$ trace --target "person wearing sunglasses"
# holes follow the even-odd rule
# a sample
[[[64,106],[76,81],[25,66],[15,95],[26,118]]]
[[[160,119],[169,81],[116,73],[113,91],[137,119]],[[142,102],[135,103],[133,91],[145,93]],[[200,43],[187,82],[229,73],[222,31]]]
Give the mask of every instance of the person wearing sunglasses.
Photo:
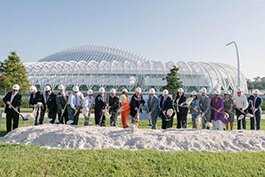
[[[20,112],[20,108],[22,96],[19,92],[20,87],[18,84],[14,84],[12,88],[12,91],[7,93],[4,97],[3,100],[6,105],[5,107],[6,119],[6,131],[9,132],[13,129],[13,130],[17,128],[18,128],[19,120],[19,116],[18,112]]]

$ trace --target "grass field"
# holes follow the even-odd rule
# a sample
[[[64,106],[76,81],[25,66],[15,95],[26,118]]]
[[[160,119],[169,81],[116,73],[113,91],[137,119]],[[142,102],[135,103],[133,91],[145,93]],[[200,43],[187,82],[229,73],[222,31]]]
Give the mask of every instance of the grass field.
[[[11,176],[16,177],[21,176],[26,177],[37,176],[60,176],[64,177],[71,176],[81,177],[94,176],[113,176],[117,177],[124,176],[186,176],[190,177],[195,176],[247,176],[265,176],[265,152],[251,153],[219,153],[197,152],[165,152],[149,150],[138,151],[120,150],[107,149],[105,150],[50,150],[34,146],[0,144],[0,176]]]
[[[75,149],[69,150],[60,150],[50,149],[50,150],[33,145],[24,145],[6,144],[0,143],[0,177],[19,176],[27,177],[36,176],[74,176],[78,177],[87,176],[162,176],[233,176],[265,176],[265,152],[248,153],[244,152],[240,153],[228,153],[192,152],[187,151],[177,152],[171,152],[148,150],[135,151],[114,149],[96,150],[79,150]],[[25,122],[20,121],[20,127],[25,126],[33,125],[33,119]],[[2,119],[1,136],[5,136],[5,118]],[[139,123],[140,128],[147,128],[148,120],[143,120]],[[188,120],[188,128],[192,127],[190,117]],[[265,121],[262,119],[262,128],[265,128]],[[79,125],[83,126],[83,119],[80,119]],[[158,122],[158,128],[161,128],[161,119]],[[247,120],[247,128],[249,128],[249,120]],[[176,127],[176,118],[174,121],[174,127]],[[107,120],[107,126],[109,126],[109,120]],[[47,117],[45,121],[47,124]],[[118,125],[120,127],[120,120]]]

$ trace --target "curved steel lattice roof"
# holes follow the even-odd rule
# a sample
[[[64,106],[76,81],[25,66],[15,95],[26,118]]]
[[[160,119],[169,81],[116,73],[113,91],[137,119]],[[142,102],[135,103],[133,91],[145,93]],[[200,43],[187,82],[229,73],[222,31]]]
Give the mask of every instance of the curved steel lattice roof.
[[[67,86],[74,85],[83,85],[88,88],[92,88],[98,86],[112,87],[118,89],[125,87],[132,91],[137,86],[141,86],[144,91],[148,91],[152,87],[153,87],[160,91],[166,83],[165,76],[175,64],[180,68],[180,75],[184,88],[188,91],[198,90],[202,87],[206,87],[210,90],[214,88],[220,87],[225,90],[234,90],[236,87],[236,68],[227,64],[207,62],[188,62],[180,61],[176,63],[172,62],[168,62],[164,63],[160,61],[153,61],[139,55],[120,49],[108,47],[96,46],[83,46],[56,53],[40,60],[40,62],[30,62],[24,63],[27,69],[29,79],[32,84],[42,87],[47,84],[50,84],[54,88],[59,84],[63,84]],[[245,91],[247,91],[246,79],[241,72],[241,88]]]
[[[83,45],[85,46],[80,46],[73,48],[68,49],[51,55],[44,58],[38,61],[90,61],[94,60],[95,61],[99,61],[103,60],[111,62],[112,61],[116,61],[123,62],[127,60],[128,61],[133,61],[146,60],[146,58],[142,56],[128,51],[123,49],[111,47],[103,46],[89,46]]]

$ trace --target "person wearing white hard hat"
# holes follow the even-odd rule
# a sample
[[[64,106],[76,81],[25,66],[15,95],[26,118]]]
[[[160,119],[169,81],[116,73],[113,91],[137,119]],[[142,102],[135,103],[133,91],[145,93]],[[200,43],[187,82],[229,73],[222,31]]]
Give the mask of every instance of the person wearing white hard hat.
[[[231,93],[230,91],[226,91],[224,94],[224,108],[225,112],[229,115],[228,120],[228,122],[226,126],[226,130],[233,130],[234,114],[234,102],[232,98],[231,97]]]
[[[254,109],[254,101],[255,99],[254,94],[254,90],[256,89],[252,90],[251,94],[247,97],[248,105],[248,107],[246,111],[250,116],[251,114],[250,119],[250,130],[255,130],[255,120],[253,111]]]
[[[45,112],[45,103],[43,94],[39,91],[37,89],[33,84],[30,88],[30,96],[29,103],[30,107],[32,107],[34,112],[36,113],[34,119],[35,117],[34,125],[38,125],[43,123],[44,116]]]
[[[87,95],[84,99],[82,110],[82,112],[84,116],[85,120],[84,122],[84,126],[86,126],[91,125],[90,120],[90,115],[95,103],[93,95],[93,93],[92,89],[90,89],[87,91]]]
[[[192,91],[194,92],[191,92],[191,96],[192,100],[190,104],[190,111],[192,119],[193,127],[193,128],[198,129],[199,124],[200,120],[199,115],[200,117],[200,106],[198,96],[196,91]]]
[[[116,91],[115,89],[111,89],[110,91],[110,95],[108,99],[109,112],[110,116],[110,126],[116,126],[117,119],[118,115],[119,103],[119,99],[116,95]]]
[[[219,95],[221,95],[221,91],[219,89],[215,89],[214,94],[214,95],[211,100],[211,106],[212,110],[211,117],[213,128],[213,130],[218,130],[223,131],[223,124],[227,125],[228,121],[224,116],[224,103],[222,97]]]
[[[173,108],[172,104],[172,100],[169,96],[169,92],[166,88],[164,91],[163,89],[162,96],[160,102],[160,107],[161,111],[160,116],[162,120],[162,129],[172,128],[174,114],[170,115],[167,114],[168,110],[174,109]]]
[[[145,103],[145,102],[141,93],[142,93],[142,89],[139,87],[138,86],[135,90],[135,92],[131,99],[130,104],[130,115],[132,119],[132,123],[137,129],[138,127],[138,123],[141,111],[142,111],[142,108]]]
[[[233,98],[235,106],[237,121],[237,129],[240,130],[241,128],[246,129],[246,114],[247,110],[249,103],[248,105],[247,97],[245,96],[240,88],[237,88],[236,93]]]
[[[57,111],[56,99],[56,95],[53,93],[50,85],[46,85],[44,89],[45,91],[44,99],[46,104],[46,111],[48,112],[48,116],[49,122],[50,123],[54,124],[56,119]],[[42,122],[41,123],[42,125]]]
[[[105,126],[105,121],[106,119],[105,112],[108,105],[108,101],[105,93],[105,89],[106,88],[103,87],[99,88],[99,94],[96,96],[95,101],[95,124],[98,126]]]
[[[130,103],[128,95],[128,91],[127,89],[123,89],[122,91],[122,95],[120,97],[119,101],[120,105],[120,109],[118,111],[120,110],[121,114],[121,116],[122,124],[123,128],[127,128],[129,127],[128,122],[130,114]]]
[[[174,109],[176,110],[177,118],[177,127],[175,127],[179,129],[182,128],[186,128],[187,126],[187,121],[188,107],[186,102],[186,98],[184,94],[184,90],[183,88],[179,88],[175,98],[173,101]]]
[[[20,112],[20,108],[22,96],[19,92],[20,87],[18,84],[14,84],[12,88],[12,92],[9,92],[4,96],[3,100],[6,105],[5,107],[6,119],[6,131],[9,132],[13,129],[13,130],[17,128],[18,128],[19,120],[19,114],[16,112]]]
[[[211,122],[211,100],[207,94],[207,90],[206,88],[202,88],[201,91],[201,96],[199,98],[201,112],[202,122],[202,128],[204,129],[206,129],[204,128],[209,129],[210,127],[205,126],[210,124],[208,123]]]
[[[68,113],[67,109],[68,97],[67,93],[66,93],[64,85],[60,84],[58,87],[59,92],[56,97],[57,110],[58,114],[58,120],[59,124],[66,124],[68,120]]]
[[[256,121],[252,124],[256,125],[254,129],[259,130],[260,130],[260,123],[262,110],[261,107],[262,99],[259,95],[260,93],[258,89],[255,89],[253,92],[254,97],[253,108],[253,114],[255,119],[253,120]]]
[[[150,125],[152,129],[156,129],[157,120],[159,112],[158,102],[158,98],[155,94],[155,89],[153,88],[152,87],[149,91],[149,96],[147,102],[148,117],[150,121],[149,120],[149,125]]]
[[[72,88],[72,92],[69,96],[68,101],[68,119],[67,124],[74,125],[78,125],[79,116],[80,112],[81,107],[82,109],[82,105],[84,98],[84,97],[81,91],[80,93],[79,87],[80,86],[75,86]]]

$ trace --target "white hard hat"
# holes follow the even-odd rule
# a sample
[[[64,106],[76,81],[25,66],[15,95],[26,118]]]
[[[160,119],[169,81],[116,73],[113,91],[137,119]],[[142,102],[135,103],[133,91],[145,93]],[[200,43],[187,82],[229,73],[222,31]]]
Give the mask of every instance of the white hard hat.
[[[258,89],[254,89],[253,92],[253,94],[258,95],[260,94],[260,91]]]
[[[128,93],[128,90],[127,89],[123,89],[122,92]]]
[[[197,94],[197,92],[196,91],[192,91],[191,94],[192,96],[196,96]]]
[[[59,90],[61,90],[65,89],[64,85],[62,84],[61,83],[58,87]]]
[[[218,89],[215,89],[214,91],[214,95],[220,95],[221,93],[222,92]]]
[[[142,91],[143,90],[139,87],[138,86],[135,90],[135,92],[141,93]]]
[[[93,93],[92,89],[89,89],[87,92],[88,95],[92,95]]]
[[[14,84],[12,88],[14,90],[19,90],[20,88],[20,86],[18,84]]]
[[[110,92],[111,93],[116,94],[116,90],[115,89],[111,89]]]
[[[105,93],[105,88],[104,87],[100,87],[99,89],[99,93]]]
[[[155,94],[155,90],[156,89],[152,88],[149,90],[149,94]]]
[[[204,87],[203,88],[202,87],[200,91],[202,92],[200,93],[207,93],[207,89]]]
[[[224,95],[231,95],[231,92],[230,91],[226,91],[225,90]]]
[[[31,87],[30,85],[30,91],[31,93],[38,90],[37,89],[33,84]]]
[[[78,92],[79,90],[79,86],[75,86],[71,89],[75,92]]]
[[[237,93],[242,92],[242,90],[239,86],[236,91]]]
[[[50,91],[51,89],[52,88],[48,85],[46,85],[44,89],[46,91]]]
[[[179,92],[184,93],[184,89],[183,88],[179,88],[178,91]]]
[[[166,89],[164,90],[163,91],[163,95],[168,95],[169,93],[170,92]]]

